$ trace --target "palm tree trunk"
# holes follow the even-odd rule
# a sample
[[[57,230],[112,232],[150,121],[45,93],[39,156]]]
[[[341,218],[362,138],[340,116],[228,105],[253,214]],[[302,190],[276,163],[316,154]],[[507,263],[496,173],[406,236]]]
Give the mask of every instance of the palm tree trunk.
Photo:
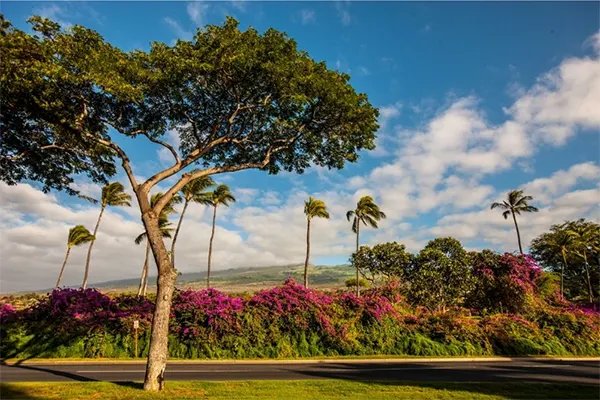
[[[310,218],[307,218],[307,227],[306,244],[307,246],[305,263],[304,270],[304,287],[308,289],[308,267],[310,255]]]
[[[214,207],[213,217],[212,224],[212,228],[210,240],[209,245],[208,258],[207,279],[207,288],[210,288],[210,279],[211,265],[212,249],[214,236],[215,232],[216,216],[217,207],[215,205]]]
[[[518,244],[520,253],[522,255],[524,254],[522,249],[520,233],[519,230],[515,214],[511,210],[511,213],[513,217],[514,222],[518,240]]]
[[[189,203],[189,200],[186,199],[179,219],[173,238],[171,246],[171,262],[173,269],[175,266],[175,247],[178,236],[182,223],[183,218]]]
[[[145,259],[143,267],[139,286],[137,296],[142,296],[142,295],[144,288],[144,283],[146,280],[148,272],[148,268],[150,249],[150,244],[148,240],[147,242]]]
[[[593,298],[592,287],[589,270],[589,265],[587,259],[587,253],[584,249],[584,259],[586,271],[588,287],[588,293],[589,303],[592,304],[593,302]]]
[[[62,265],[58,279],[56,284],[56,288],[58,288],[62,279],[63,275],[67,262],[68,258],[70,253],[71,247],[68,247],[66,253],[63,264]]]
[[[356,267],[356,296],[360,296],[359,276],[359,272],[358,265]],[[357,223],[356,242],[356,253],[358,253],[359,249],[359,238],[360,224],[360,220],[358,220]]]
[[[567,266],[566,253],[564,248],[562,248],[561,251],[563,258],[563,264],[561,270],[561,278],[560,287],[561,295],[561,299],[564,299],[564,270]]]
[[[98,219],[93,232],[94,238],[95,239],[90,242],[90,245],[88,249],[86,260],[85,271],[82,286],[83,289],[86,289],[87,285],[89,270],[89,269],[91,258],[92,249],[94,245],[96,238],[96,236],[105,208],[104,204],[101,208]]]

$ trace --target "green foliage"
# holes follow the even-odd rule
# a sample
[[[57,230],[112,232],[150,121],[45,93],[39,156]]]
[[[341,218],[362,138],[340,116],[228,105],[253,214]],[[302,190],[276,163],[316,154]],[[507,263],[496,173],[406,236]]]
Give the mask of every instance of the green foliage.
[[[368,225],[374,228],[378,228],[377,222],[386,218],[386,214],[380,210],[379,206],[376,204],[371,196],[363,196],[358,202],[355,210],[348,211],[346,215],[348,221],[352,220],[352,230],[354,233],[358,233],[360,224]]]
[[[543,266],[549,270],[563,275],[565,297],[574,299],[583,298],[589,301],[598,298],[600,290],[598,283],[600,279],[600,224],[581,219],[576,221],[568,221],[562,224],[552,225],[549,232],[544,233],[532,240],[530,247],[532,256]]]
[[[160,138],[170,129],[175,129],[180,135],[183,160],[165,174],[150,179],[166,179],[194,162],[223,172],[258,167],[276,174],[280,169],[302,172],[312,164],[341,169],[346,161],[355,162],[361,149],[373,149],[378,113],[369,103],[366,95],[356,93],[349,84],[349,76],[327,69],[325,63],[314,61],[283,33],[270,29],[261,34],[253,28],[240,32],[237,21],[229,17],[222,26],[210,26],[198,31],[192,41],[178,41],[172,46],[154,41],[149,52],[137,50],[125,52],[107,43],[97,32],[80,26],[64,31],[54,22],[34,16],[30,20],[35,36],[17,29],[2,18],[0,44],[3,56],[0,80],[3,90],[0,107],[2,111],[0,167],[0,179],[12,185],[26,179],[43,182],[46,191],[53,188],[75,192],[71,187],[74,174],[87,174],[95,181],[104,182],[115,173],[115,155],[128,163],[127,155],[107,136],[109,127],[128,137],[145,136],[148,140],[171,150]]]
[[[306,200],[304,205],[304,212],[309,220],[315,217],[329,219],[329,214],[326,208],[325,204],[322,200],[316,199],[311,196]]]
[[[74,246],[78,246],[92,241],[96,238],[89,232],[89,230],[82,225],[77,225],[69,230],[67,246],[70,248]]]
[[[438,238],[429,242],[416,258],[412,269],[409,275],[410,284],[409,299],[430,309],[443,308],[461,303],[472,287],[473,283],[469,267],[467,254],[460,242],[452,238]]]
[[[101,201],[102,207],[111,206],[131,206],[131,196],[125,192],[124,186],[119,182],[112,182],[102,188]]]
[[[347,288],[357,287],[357,282],[356,278],[350,278],[346,280],[345,281],[344,283]],[[369,283],[366,279],[362,278],[359,278],[358,282],[358,286],[362,288],[366,288],[369,287]]]
[[[406,277],[413,261],[413,256],[405,250],[405,246],[396,242],[389,242],[376,245],[372,247],[365,246],[361,246],[358,252],[352,254],[350,261],[353,267],[357,268],[364,277],[371,281],[376,281],[382,279],[398,278],[402,279]]]

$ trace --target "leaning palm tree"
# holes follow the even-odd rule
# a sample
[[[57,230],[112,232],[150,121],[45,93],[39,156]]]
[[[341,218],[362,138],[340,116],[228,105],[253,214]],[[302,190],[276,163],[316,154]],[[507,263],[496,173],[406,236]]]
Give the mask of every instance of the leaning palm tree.
[[[213,214],[211,236],[210,236],[208,256],[207,275],[207,288],[210,288],[210,279],[211,265],[212,249],[215,230],[217,208],[219,205],[228,206],[231,202],[235,202],[236,200],[232,194],[228,186],[224,184],[219,184],[216,188],[211,194],[209,203],[213,208]]]
[[[588,254],[596,254],[600,253],[600,235],[597,229],[594,229],[593,224],[586,223],[583,219],[573,222],[569,222],[565,224],[567,234],[572,238],[572,252],[577,256],[583,259],[586,273],[588,289],[588,299],[590,303],[593,303],[593,293],[588,260]]]
[[[371,196],[363,196],[358,202],[355,210],[348,211],[346,215],[348,221],[352,220],[352,230],[356,235],[356,253],[359,249],[360,224],[369,225],[374,228],[378,228],[377,222],[386,218],[386,214],[380,210],[378,205],[376,204]],[[357,266],[356,271],[356,294],[360,296],[359,277],[359,271]]]
[[[175,265],[175,246],[185,213],[190,202],[193,202],[204,205],[211,205],[211,193],[204,190],[215,185],[214,181],[209,176],[205,176],[193,180],[184,186],[181,192],[184,204],[173,238],[171,246],[171,261],[173,268]]]
[[[311,195],[308,200],[304,204],[304,212],[307,217],[307,227],[306,244],[307,246],[305,263],[304,268],[304,287],[307,288],[308,286],[308,267],[310,256],[310,235],[311,219],[315,217],[329,219],[329,214],[326,208],[325,204],[322,200],[314,199]]]
[[[112,182],[102,188],[101,201],[101,207],[98,219],[93,232],[94,239],[96,237],[98,230],[104,211],[107,206],[130,206],[131,196],[124,192],[124,186],[119,182]],[[90,242],[87,254],[85,267],[85,271],[82,286],[84,290],[87,286],[88,277],[92,251],[95,241],[95,239]]]
[[[150,250],[151,250],[149,241],[146,241],[146,250],[145,259],[137,295],[140,296],[146,296],[147,287],[148,283],[149,265]],[[161,214],[158,221],[161,234],[163,238],[171,238],[171,232],[174,230],[171,228],[172,224],[164,214]],[[147,234],[144,230],[144,232],[137,236],[134,243],[138,245],[147,239]]]
[[[516,218],[516,215],[520,215],[522,211],[527,213],[532,212],[538,212],[538,208],[529,205],[528,202],[534,199],[533,197],[524,195],[522,190],[511,190],[507,196],[507,200],[503,200],[502,203],[497,202],[491,203],[491,209],[499,208],[503,211],[502,215],[506,220],[510,214],[512,215],[517,235],[519,250],[522,255],[523,253],[520,234]]]
[[[94,240],[94,236],[82,225],[77,225],[69,230],[67,245],[67,249],[63,264],[62,265],[58,279],[56,284],[56,288],[58,288],[62,279],[63,275],[67,262],[72,247],[81,245],[90,242]]]

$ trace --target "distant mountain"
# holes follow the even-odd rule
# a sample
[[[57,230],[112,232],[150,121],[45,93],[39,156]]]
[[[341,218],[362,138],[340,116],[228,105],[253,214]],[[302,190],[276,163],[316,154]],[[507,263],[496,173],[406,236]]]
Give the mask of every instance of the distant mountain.
[[[211,286],[224,291],[251,291],[274,286],[280,284],[290,276],[299,282],[303,281],[304,265],[291,264],[293,265],[257,267],[233,268],[225,270],[216,270],[211,272]],[[309,286],[313,287],[328,288],[342,287],[346,279],[353,277],[354,271],[350,265],[345,264],[333,266],[318,265],[309,267]],[[139,284],[139,278],[115,280],[89,284],[89,286],[106,291],[136,291]],[[177,287],[199,289],[205,287],[206,271],[201,272],[185,273],[178,276],[176,283]],[[149,286],[156,286],[156,276],[149,276]],[[38,292],[47,292],[52,289],[36,291]]]

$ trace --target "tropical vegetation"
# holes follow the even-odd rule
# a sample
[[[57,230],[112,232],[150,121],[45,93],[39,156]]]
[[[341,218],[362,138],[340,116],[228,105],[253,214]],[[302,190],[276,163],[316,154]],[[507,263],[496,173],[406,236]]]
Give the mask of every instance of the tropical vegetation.
[[[93,241],[95,237],[82,225],[77,225],[69,230],[67,242],[67,248],[65,256],[56,285],[56,288],[58,288],[62,279],[64,272],[71,250],[75,246],[79,246],[86,243]]]
[[[311,197],[305,204],[307,239],[304,287],[289,278],[283,285],[255,293],[225,294],[209,287],[217,208],[236,201],[227,185],[216,185],[209,176],[256,168],[274,175],[282,170],[301,173],[311,166],[338,168],[358,160],[360,151],[374,149],[379,113],[364,94],[355,92],[347,74],[334,71],[297,48],[295,41],[271,28],[262,33],[252,28],[242,31],[234,19],[200,29],[191,41],[180,40],[173,44],[153,43],[149,51],[124,51],[108,43],[97,32],[78,25],[64,31],[57,23],[37,16],[30,18],[32,33],[21,31],[0,15],[0,45],[3,51],[0,73],[2,122],[0,154],[0,181],[12,186],[28,180],[40,183],[44,191],[59,190],[82,197],[73,181],[82,175],[103,186],[100,212],[93,234],[80,225],[70,229],[65,259],[57,282],[58,288],[72,247],[90,242],[81,289],[57,289],[23,307],[0,302],[0,353],[5,357],[122,357],[131,355],[133,322],[140,325],[142,355],[148,358],[144,389],[161,390],[168,356],[183,358],[267,358],[343,355],[480,355],[505,354],[600,355],[598,313],[580,305],[582,292],[591,304],[598,296],[599,225],[581,220],[558,225],[532,242],[530,256],[523,251],[516,215],[537,211],[522,190],[512,190],[503,202],[490,205],[514,221],[520,254],[466,251],[455,238],[435,238],[416,254],[409,254],[399,242],[360,248],[360,225],[376,228],[386,216],[371,196],[363,196],[346,216],[356,237],[356,251],[350,258],[356,272],[354,293],[344,289],[327,292],[307,289],[311,218],[329,216],[324,203]],[[138,295],[108,295],[86,287],[93,245],[106,206],[129,206],[131,199],[120,182],[108,183],[121,166],[132,190],[145,229],[134,241],[148,243]],[[207,290],[176,290],[175,245],[190,202],[213,207],[212,226],[207,259]],[[115,136],[151,143],[172,156],[172,163],[142,178],[135,172],[127,150]],[[145,296],[151,254],[158,271],[156,295]],[[180,202],[184,202],[169,252],[164,239],[172,236],[170,217]],[[178,147],[163,139],[168,131],[177,134]],[[154,193],[158,185],[166,185],[163,192]],[[191,164],[202,166],[189,172]]]

